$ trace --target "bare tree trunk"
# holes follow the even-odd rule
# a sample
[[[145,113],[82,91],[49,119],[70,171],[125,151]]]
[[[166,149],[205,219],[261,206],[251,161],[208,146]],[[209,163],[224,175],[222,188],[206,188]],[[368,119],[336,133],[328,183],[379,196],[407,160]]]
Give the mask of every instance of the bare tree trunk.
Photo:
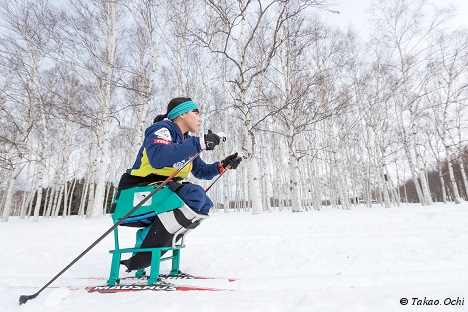
[[[62,205],[63,201],[64,190],[66,186],[65,184],[61,184],[60,187],[59,191],[57,193],[57,200],[55,204],[54,217],[58,217],[60,212],[60,209]],[[65,206],[63,210],[64,211],[66,211]],[[62,215],[63,217],[63,213],[62,211]]]
[[[69,194],[68,184],[69,168],[67,160],[69,159],[69,155],[71,154],[70,149],[71,144],[70,140],[66,139],[62,141],[63,147],[63,157],[61,157],[60,161],[61,181],[62,187],[60,193],[58,204],[60,206],[63,198],[63,208],[62,217],[67,216],[68,208]]]
[[[386,166],[386,174],[389,186],[390,186],[391,193],[393,194],[393,199],[397,206],[400,207],[400,199],[399,195],[396,191],[396,189],[394,185],[390,175],[388,171],[388,169]]]
[[[51,191],[50,194],[50,198],[49,205],[45,205],[47,206],[48,214],[47,214],[50,218],[50,216],[55,217],[55,213],[57,208],[57,202],[59,191],[60,185],[59,181],[60,169],[57,169],[54,175],[54,178],[50,187]]]
[[[27,199],[29,196],[27,191],[23,191],[22,196],[21,206],[20,211],[20,219],[24,219],[26,213]]]
[[[102,128],[103,132],[101,132],[102,136],[100,136],[101,146],[101,154],[97,163],[97,178],[95,191],[94,196],[91,215],[88,215],[92,218],[98,218],[102,216],[102,212],[104,208],[105,184],[107,179],[109,150],[109,137],[110,127],[109,120],[106,120]],[[94,189],[94,183],[93,186]]]
[[[440,161],[438,161],[438,166],[437,164],[438,169],[438,173],[440,184],[441,182],[442,199],[444,204],[448,203],[447,202],[447,197],[446,190],[445,181],[443,176],[442,165]]]
[[[390,202],[388,186],[387,181],[388,181],[388,177],[385,170],[386,168],[386,164],[383,154],[384,156],[384,151],[382,151],[382,147],[377,147],[376,149],[379,166],[380,174],[380,180],[383,187],[382,189],[383,195],[383,200],[385,208],[390,208],[391,206]]]
[[[418,144],[414,144],[416,159],[416,166],[418,170],[419,178],[421,182],[421,187],[423,195],[423,205],[432,205],[433,201],[432,202],[431,194],[426,176],[426,171],[423,164],[422,159],[421,153],[420,153]]]
[[[73,182],[69,196],[68,209],[66,213],[67,216],[70,216],[71,214],[71,208],[72,204],[73,196],[75,189],[77,181],[77,177],[76,176],[73,180]]]
[[[62,217],[63,217],[67,216],[68,210],[69,193],[68,186],[68,182],[67,180],[68,174],[64,174],[64,179],[62,182],[63,188],[63,192],[61,192],[61,197],[60,195],[61,200],[63,197],[63,206]],[[65,171],[68,172],[68,170]],[[59,203],[61,201],[60,199]]]
[[[466,173],[463,162],[463,159],[460,157],[458,160],[458,165],[459,163],[460,170],[462,177],[463,185],[464,183],[466,197],[468,197],[468,181]]]
[[[446,153],[448,161],[447,162],[448,169],[450,181],[452,187],[453,193],[454,198],[453,199],[456,204],[459,204],[463,202],[463,201],[460,196],[458,189],[458,187],[454,174],[452,162],[450,158],[449,152],[447,148],[446,150]]]
[[[12,209],[12,205],[14,190],[14,186],[16,182],[18,176],[21,171],[21,166],[17,165],[16,165],[10,175],[7,185],[7,189],[4,203],[2,217],[1,222],[7,222],[9,218]]]
[[[105,75],[103,82],[104,86],[101,96],[100,111],[102,114],[99,118],[102,127],[98,127],[98,134],[97,132],[98,141],[101,147],[101,155],[100,155],[97,167],[97,179],[95,195],[93,202],[91,217],[93,218],[97,218],[101,216],[104,208],[105,185],[107,176],[109,156],[109,139],[111,122],[111,98],[113,82],[113,71],[115,60],[116,39],[115,32],[116,8],[116,1],[109,1],[107,4],[107,8],[106,12],[107,22],[106,44]]]
[[[267,133],[265,133],[263,139],[259,142],[261,146],[259,153],[262,160],[260,163],[260,171],[261,181],[263,192],[263,205],[264,211],[271,212],[271,208],[270,197],[271,192],[269,191],[271,188],[271,180],[269,176],[269,168],[275,165],[266,159],[273,159],[270,157],[268,157],[268,150],[266,145],[269,140],[265,140],[265,136],[270,135]]]
[[[87,187],[86,192],[88,197],[86,213],[86,218],[91,218],[92,216],[94,204],[95,196],[95,180],[97,168],[97,155],[99,138],[97,133],[95,133],[94,140],[92,144],[90,159],[92,160],[90,167],[89,174],[86,179]]]
[[[410,170],[412,174],[412,178],[415,186],[418,197],[420,199],[420,203],[425,206],[425,201],[423,201],[423,195],[418,179],[418,175],[416,169],[413,164],[412,157],[410,152],[409,147],[405,141],[404,143],[404,148],[405,154],[407,158],[409,166],[409,170]]]
[[[49,187],[46,192],[44,204],[44,213],[43,217],[48,218],[51,216],[52,206],[55,193],[55,187]]]
[[[61,205],[61,200],[63,193],[63,185],[57,184],[55,191],[53,204],[52,217],[57,217],[59,213]]]
[[[231,188],[228,188],[226,187],[227,181],[222,181],[222,186],[221,191],[222,189],[221,196],[224,207],[223,211],[227,214],[230,213],[230,202],[229,198],[233,195],[234,195],[233,199],[234,197],[235,199],[235,194],[230,194]]]
[[[420,70],[422,65],[432,63],[429,52],[432,42],[430,35],[438,35],[439,29],[443,27],[450,15],[449,10],[432,8],[426,1],[416,1],[402,0],[400,1],[378,1],[372,9],[375,16],[373,23],[379,31],[374,38],[395,56],[393,60],[389,60],[395,70],[397,84],[394,88],[393,95],[399,110],[400,118],[399,125],[406,156],[409,163],[419,200],[422,205],[432,205],[432,200],[427,180],[421,150],[421,144],[418,137],[422,129],[423,117],[428,110],[427,102],[420,99],[430,90],[425,90],[423,86],[427,86],[429,75]],[[415,154],[413,160],[410,150]],[[417,182],[419,177],[421,183]],[[402,117],[406,114],[407,118]]]
[[[294,16],[303,8],[315,5],[320,6],[315,2],[309,2],[303,6],[297,5],[295,9],[291,8],[288,1],[253,2],[246,0],[239,1],[234,7],[228,3],[209,0],[204,0],[207,5],[209,18],[206,25],[203,25],[196,30],[195,36],[201,44],[222,57],[231,65],[235,72],[228,77],[235,94],[235,103],[237,110],[243,121],[244,147],[246,162],[249,172],[248,179],[249,199],[252,203],[252,214],[263,213],[258,157],[256,150],[256,139],[255,134],[263,116],[256,116],[253,112],[257,98],[252,90],[257,79],[270,68],[271,62],[282,42],[279,38],[279,33],[283,24],[289,19]],[[259,117],[258,121],[253,121],[253,117]]]
[[[29,218],[33,212],[33,208],[35,193],[36,195],[36,191],[32,186],[32,191],[30,193],[30,198],[31,196],[29,203],[27,213],[27,217]],[[35,185],[34,181],[32,185]]]
[[[248,170],[248,184],[249,198],[252,202],[252,214],[258,214],[263,212],[261,190],[259,169],[258,162],[255,152],[255,139],[254,134],[250,131],[251,127],[250,119],[246,119],[247,117],[244,120],[244,136],[246,140],[245,143],[245,149],[247,158]]]
[[[311,182],[312,194],[313,206],[314,210],[320,211],[322,206],[321,197],[322,199],[322,194],[318,185],[317,169],[315,164],[314,163],[310,163],[311,173]]]
[[[107,189],[106,193],[104,209],[103,213],[106,214],[109,206],[110,206],[109,201],[110,198],[114,198],[109,196],[113,185],[111,182],[108,182],[107,185]]]
[[[328,137],[330,144],[330,148],[332,152],[330,154],[331,160],[331,164],[330,173],[333,180],[333,184],[335,187],[336,194],[337,196],[335,201],[337,206],[339,204],[343,210],[349,210],[350,208],[349,200],[344,187],[343,175],[343,171],[341,167],[341,163],[337,154],[336,140],[334,134],[333,127],[329,124],[329,137]],[[330,124],[331,120],[328,120]]]
[[[85,215],[85,207],[86,209],[88,204],[89,206],[88,197],[89,199],[88,193],[90,186],[90,184],[94,183],[93,181],[88,178],[87,179],[83,179],[83,187],[81,196],[80,205],[78,212],[78,215],[81,216]],[[87,208],[86,211],[88,210]]]
[[[31,163],[29,163],[27,167],[27,171],[26,171],[28,175],[26,191],[25,189],[24,194],[26,198],[24,202],[24,209],[22,210],[21,217],[19,218],[24,219],[27,215],[29,218],[31,211],[31,207],[33,199],[34,193],[33,189],[34,183],[34,174],[31,174]]]
[[[141,27],[136,31],[144,30],[144,39],[139,40],[134,46],[138,49],[139,65],[138,71],[139,89],[137,93],[138,103],[136,115],[137,115],[137,126],[133,129],[132,150],[137,152],[141,145],[141,141],[146,127],[145,121],[147,116],[150,103],[152,98],[154,77],[157,67],[158,60],[160,53],[161,45],[156,36],[157,35],[155,22],[160,22],[156,14],[158,12],[156,1],[152,0],[146,1],[138,1],[138,4],[135,4],[135,15],[136,23]]]
[[[300,182],[299,165],[296,156],[293,151],[295,150],[293,138],[294,138],[294,132],[293,134],[294,129],[290,128],[288,138],[288,153],[289,159],[288,157],[290,179],[289,183],[290,191],[290,197],[292,208],[292,212],[301,212],[303,211],[301,194],[300,189]]]
[[[43,190],[42,186],[43,176],[44,175],[43,170],[44,170],[43,165],[39,164],[38,175],[38,179],[36,187],[37,191],[37,195],[34,210],[33,218],[33,222],[38,222],[39,218],[39,213],[41,206],[42,196]]]

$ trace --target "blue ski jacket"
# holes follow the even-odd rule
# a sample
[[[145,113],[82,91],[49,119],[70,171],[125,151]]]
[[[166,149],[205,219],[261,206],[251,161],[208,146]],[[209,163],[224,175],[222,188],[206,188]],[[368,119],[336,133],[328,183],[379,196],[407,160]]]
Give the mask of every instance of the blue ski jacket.
[[[128,169],[127,173],[133,176],[145,177],[151,174],[155,174],[163,177],[167,177],[174,173],[177,169],[183,167],[190,157],[201,151],[200,138],[188,135],[188,132],[183,134],[178,125],[167,119],[153,124],[145,130],[145,137],[134,164],[132,168]],[[207,164],[198,156],[188,165],[175,176],[175,178],[182,179],[186,178],[190,172],[198,179],[211,179],[220,173],[219,163]]]

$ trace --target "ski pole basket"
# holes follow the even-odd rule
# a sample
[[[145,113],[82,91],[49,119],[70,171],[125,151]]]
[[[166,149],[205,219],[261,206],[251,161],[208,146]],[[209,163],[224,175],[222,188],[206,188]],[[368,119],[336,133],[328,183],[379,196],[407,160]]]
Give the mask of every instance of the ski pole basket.
[[[112,255],[112,260],[109,278],[107,282],[108,287],[120,283],[119,275],[123,253],[130,253],[144,257],[150,267],[150,274],[148,278],[148,284],[156,283],[160,274],[160,265],[162,261],[172,260],[172,265],[170,275],[175,275],[179,273],[180,259],[180,250],[185,247],[184,240],[185,236],[209,216],[195,211],[188,207],[176,193],[170,190],[168,186],[164,186],[153,196],[126,219],[122,222],[120,226],[143,228],[146,232],[150,231],[156,234],[155,247],[144,248],[137,246],[130,248],[119,248],[119,225],[114,230],[114,240],[115,248],[109,251]],[[117,191],[111,209],[112,219],[115,224],[143,199],[151,193],[158,185],[149,185],[139,186]],[[141,277],[146,274],[144,267],[137,270],[136,276]],[[162,257],[168,251],[172,252],[172,256]]]

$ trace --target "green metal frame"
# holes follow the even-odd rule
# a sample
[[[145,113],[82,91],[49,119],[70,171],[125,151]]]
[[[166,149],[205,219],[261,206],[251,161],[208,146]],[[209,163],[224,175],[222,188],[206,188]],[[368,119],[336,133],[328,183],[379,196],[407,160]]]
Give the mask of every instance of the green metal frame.
[[[148,284],[153,284],[157,282],[160,272],[160,265],[162,261],[172,260],[172,266],[170,275],[175,275],[179,273],[180,261],[180,250],[186,246],[182,244],[168,247],[140,248],[127,248],[121,249],[119,245],[118,226],[114,230],[114,237],[115,249],[109,251],[112,255],[112,261],[111,265],[110,276],[107,282],[107,286],[113,286],[120,283],[119,272],[120,274],[120,263],[122,254],[126,253],[147,252],[152,252],[150,275],[148,279]],[[185,204],[177,194],[165,186],[143,206],[136,210],[130,217],[142,215],[152,212],[159,214],[180,208]],[[113,205],[115,209],[112,215],[114,224],[120,220],[130,210],[135,206],[135,200],[143,194],[149,193],[159,185],[148,185],[122,190],[114,200]],[[167,251],[172,251],[172,256],[161,258],[161,253]],[[147,273],[142,269],[136,272],[136,277],[141,277]]]
[[[135,211],[130,217],[141,215],[152,212],[161,213],[176,209],[183,206],[184,203],[180,197],[174,192],[170,190],[168,186],[165,186],[159,190],[156,195],[149,200],[142,206]],[[135,187],[123,190],[117,193],[112,205],[115,205],[115,209],[112,213],[112,218],[115,223],[128,213],[142,198],[135,199],[136,194],[148,194],[158,187],[158,183],[153,185],[150,185]]]

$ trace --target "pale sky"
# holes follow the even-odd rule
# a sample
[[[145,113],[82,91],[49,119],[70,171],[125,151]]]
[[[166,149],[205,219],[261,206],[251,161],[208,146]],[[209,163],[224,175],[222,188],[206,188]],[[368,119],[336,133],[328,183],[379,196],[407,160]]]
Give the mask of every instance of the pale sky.
[[[351,24],[355,29],[364,31],[365,33],[368,28],[367,23],[368,18],[366,12],[370,7],[372,0],[333,0],[337,4],[331,8],[334,10],[340,11],[340,14],[332,14],[322,15],[326,22],[333,25],[337,25],[344,30]],[[440,6],[443,6],[451,4],[457,8],[456,14],[458,14],[454,20],[454,26],[464,26],[468,28],[468,0],[432,0]]]

